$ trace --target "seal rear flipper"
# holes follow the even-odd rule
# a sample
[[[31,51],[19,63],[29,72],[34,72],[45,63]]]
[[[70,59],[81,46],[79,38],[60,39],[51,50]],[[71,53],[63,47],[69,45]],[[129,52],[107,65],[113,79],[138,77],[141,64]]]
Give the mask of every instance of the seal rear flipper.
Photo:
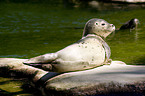
[[[43,63],[39,64],[31,64],[23,63],[26,65],[32,66],[33,67],[42,69],[48,71],[52,71],[52,65],[50,64],[41,64]]]
[[[22,63],[30,65],[31,64],[32,65],[37,64],[37,65],[50,63],[55,60],[57,60],[55,59],[59,56],[55,53],[50,53],[42,55],[32,58],[31,58],[24,62]]]

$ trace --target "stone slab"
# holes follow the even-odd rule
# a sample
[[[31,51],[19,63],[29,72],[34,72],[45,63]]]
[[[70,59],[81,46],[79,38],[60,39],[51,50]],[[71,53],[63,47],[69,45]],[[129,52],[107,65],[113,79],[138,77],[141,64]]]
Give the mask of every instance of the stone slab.
[[[102,94],[107,94],[107,91],[110,96],[110,92],[120,92],[119,94],[123,94],[122,93],[127,91],[128,92],[130,96],[134,96],[132,95],[130,95],[130,92],[137,94],[138,91],[145,91],[145,82],[144,84],[145,78],[145,66],[137,65],[127,65],[123,62],[119,61],[112,61],[111,65],[105,65],[95,68],[87,70],[74,72],[64,73],[60,75],[54,77],[48,80],[45,84],[45,86],[43,86],[43,85],[39,88],[44,96],[79,96],[79,95],[83,96],[90,95]],[[0,61],[0,66],[1,68],[5,67],[9,69],[6,70],[12,70],[19,73],[19,72],[24,73],[25,73],[26,76],[32,76],[32,77],[32,82],[34,82],[38,80],[44,75],[48,72],[46,71],[23,64],[22,62],[26,60],[26,59],[5,58],[1,58]],[[118,95],[117,93],[117,96],[124,96],[122,95]],[[132,85],[130,86],[128,88],[128,85]],[[33,77],[34,76],[35,74],[35,77]]]
[[[96,68],[88,70],[75,72],[65,73],[61,75],[55,77],[47,81],[47,86],[46,86],[49,90],[62,91],[74,91],[75,89],[75,92],[71,92],[74,94],[75,93],[83,92],[79,94],[81,95],[86,93],[85,92],[96,90],[97,87],[96,86],[100,86],[100,85],[107,88],[107,86],[114,85],[119,86],[123,86],[131,84],[135,84],[136,83],[145,81],[145,66],[141,66],[129,65],[121,64],[119,64],[124,62],[119,61],[113,61],[111,65],[106,65]],[[86,90],[88,89],[92,89],[92,90]],[[93,90],[92,88],[96,87]]]

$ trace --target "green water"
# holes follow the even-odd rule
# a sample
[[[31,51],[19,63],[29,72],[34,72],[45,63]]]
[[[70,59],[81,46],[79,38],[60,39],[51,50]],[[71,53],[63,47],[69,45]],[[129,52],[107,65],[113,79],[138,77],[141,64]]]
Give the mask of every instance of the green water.
[[[145,7],[137,6],[131,6],[120,4],[117,5],[112,3],[108,4],[101,3],[100,7],[93,7],[89,5],[85,4],[73,4],[65,3],[60,0],[51,2],[43,3],[4,3],[0,2],[0,57],[17,58],[28,58],[47,53],[55,52],[77,41],[81,38],[84,26],[87,21],[92,18],[99,18],[104,19],[110,23],[112,23],[118,28],[124,23],[129,20],[133,18],[137,18],[141,21],[138,29],[131,32],[129,30],[123,31],[119,31],[114,35],[110,35],[106,40],[110,46],[112,51],[111,58],[114,60],[119,60],[123,61],[128,64],[134,64],[136,65],[141,64],[145,64],[145,30]],[[31,94],[25,93],[21,87],[22,82],[18,81],[11,81],[14,79],[9,79],[0,77],[0,89],[5,91],[9,94],[14,96],[23,94],[24,95]],[[5,80],[10,82],[8,83],[2,83],[6,81]],[[17,94],[11,94],[15,92]]]

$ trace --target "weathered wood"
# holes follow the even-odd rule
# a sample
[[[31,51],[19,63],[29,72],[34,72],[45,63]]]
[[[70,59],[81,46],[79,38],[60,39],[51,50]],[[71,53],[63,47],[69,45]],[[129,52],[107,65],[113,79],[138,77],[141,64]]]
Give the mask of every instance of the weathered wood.
[[[145,66],[139,66],[131,65],[127,65],[120,61],[112,61],[111,65],[106,65],[96,68],[88,70],[81,71],[75,72],[65,73],[57,76],[50,79],[43,85],[39,87],[43,93],[47,94],[48,95],[56,95],[58,96],[58,94],[62,95],[88,95],[99,94],[99,92],[105,92],[111,90],[111,91],[122,90],[133,90],[129,88],[127,89],[126,85],[129,85],[145,81]],[[44,75],[49,72],[43,70],[26,65],[25,65],[21,62],[24,62],[26,59],[5,58],[4,58],[1,58],[0,61],[0,68],[5,67],[10,70],[12,70],[16,72],[20,72],[26,74],[26,76],[32,76],[32,82],[34,82],[34,84]]]

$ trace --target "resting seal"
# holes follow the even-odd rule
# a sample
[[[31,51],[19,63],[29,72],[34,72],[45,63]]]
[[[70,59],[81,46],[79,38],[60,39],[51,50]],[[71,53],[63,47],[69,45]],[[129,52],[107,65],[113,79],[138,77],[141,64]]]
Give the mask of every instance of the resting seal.
[[[110,64],[110,57],[111,51],[110,53],[110,48],[108,45],[102,38],[106,38],[108,35],[114,31],[115,31],[115,27],[113,24],[109,24],[109,23],[102,19],[99,19],[95,18],[90,20],[86,23],[83,33],[83,37],[77,42],[71,45],[70,45],[59,51],[54,53],[50,53],[31,58],[27,61],[24,62],[24,64],[27,64],[35,66],[36,65],[41,65],[44,69],[53,71],[58,72],[62,72],[75,71],[87,69],[99,66],[105,64]]]

